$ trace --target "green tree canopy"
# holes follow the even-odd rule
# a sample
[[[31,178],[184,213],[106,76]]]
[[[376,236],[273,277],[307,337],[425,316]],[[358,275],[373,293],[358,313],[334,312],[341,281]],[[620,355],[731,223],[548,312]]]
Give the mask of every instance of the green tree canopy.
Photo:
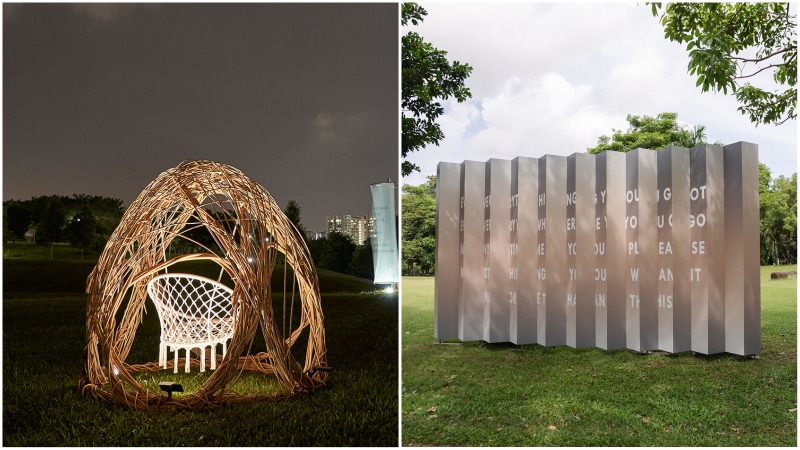
[[[97,237],[93,248],[99,250],[105,243],[121,219],[124,210],[121,200],[113,198],[97,196],[92,196],[85,194],[74,194],[70,196],[56,195],[34,197],[29,200],[12,200],[4,201],[4,210],[15,204],[27,210],[29,217],[29,223],[28,228],[34,229],[34,241],[40,242],[40,229],[45,212],[51,204],[56,204],[64,217],[63,225],[69,224],[77,214],[91,214],[95,222]],[[59,234],[59,240],[67,237]],[[20,217],[20,221],[24,222],[24,217]]]
[[[371,243],[371,239],[366,239],[363,245],[356,246],[349,267],[349,273],[358,277],[373,280],[374,278],[373,251]]]
[[[290,221],[297,229],[300,233],[304,240],[307,240],[306,235],[305,228],[301,222],[301,209],[298,203],[294,200],[289,200],[284,210],[284,213]]]
[[[88,208],[92,215],[96,226],[97,238],[93,247],[96,250],[101,250],[110,236],[119,224],[124,211],[122,200],[110,197],[96,196],[91,196],[84,194],[74,194],[68,199],[64,196],[61,201],[66,205],[73,215],[82,209],[84,206]]]
[[[97,225],[93,214],[87,205],[84,205],[79,212],[74,216],[69,224],[64,231],[67,239],[72,247],[80,248],[82,257],[85,249],[93,247],[98,238]]]
[[[31,214],[28,208],[21,202],[11,202],[6,209],[6,226],[11,235],[12,242],[15,240],[24,240],[25,234],[31,226]]]
[[[445,136],[435,120],[445,112],[439,101],[452,97],[461,103],[471,96],[471,92],[465,85],[465,81],[472,71],[472,66],[455,61],[451,64],[446,58],[447,52],[436,48],[426,41],[416,32],[411,31],[402,37],[402,147],[401,152],[403,157],[430,144],[438,145]],[[407,26],[409,22],[417,26],[428,12],[416,3],[402,3],[402,26]],[[402,161],[402,175],[405,176],[420,168],[408,161]]]
[[[759,172],[760,184],[759,188],[760,214],[760,224],[761,264],[789,264],[797,262],[797,173],[789,177],[780,176],[772,180],[769,169],[764,165],[760,163]],[[763,182],[765,172],[768,180],[765,186]]]
[[[669,3],[664,6],[660,3],[650,3],[654,17],[659,15],[668,40],[687,44],[686,49],[689,53],[688,73],[697,76],[697,85],[704,91],[721,91],[726,94],[731,91],[741,105],[738,110],[757,124],[781,124],[796,117],[797,40],[796,31],[796,15],[790,14],[789,3]],[[780,88],[774,92],[750,83],[755,76],[764,71],[772,74],[772,78]]]
[[[433,273],[435,266],[435,242],[436,186],[436,176],[428,176],[426,183],[418,186],[404,185],[402,189],[402,250],[403,272],[408,275],[428,275]]]
[[[37,225],[37,230],[38,242],[44,244],[60,242],[66,219],[65,213],[59,196],[52,196],[46,204]]]
[[[596,154],[608,150],[613,151],[626,152],[637,148],[658,149],[668,146],[673,145],[689,148],[702,144],[706,138],[704,125],[698,125],[691,129],[679,126],[677,122],[677,113],[665,113],[659,113],[656,117],[628,115],[626,119],[629,124],[628,130],[624,131],[612,129],[612,136],[603,135],[598,138],[598,145],[587,149],[588,153]]]
[[[356,245],[349,236],[338,232],[330,232],[323,242],[322,250],[318,261],[316,261],[319,267],[341,273],[349,273],[350,263],[356,248]]]

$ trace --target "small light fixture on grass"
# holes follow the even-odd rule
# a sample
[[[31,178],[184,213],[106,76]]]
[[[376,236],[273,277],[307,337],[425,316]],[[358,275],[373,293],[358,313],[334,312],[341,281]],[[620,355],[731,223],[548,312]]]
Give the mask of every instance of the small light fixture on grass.
[[[395,292],[394,287],[395,286],[391,285],[387,287],[382,291],[387,294],[392,294]]]
[[[183,392],[183,385],[179,384],[169,381],[164,381],[159,383],[160,389],[168,393],[168,398],[171,398],[173,392]]]

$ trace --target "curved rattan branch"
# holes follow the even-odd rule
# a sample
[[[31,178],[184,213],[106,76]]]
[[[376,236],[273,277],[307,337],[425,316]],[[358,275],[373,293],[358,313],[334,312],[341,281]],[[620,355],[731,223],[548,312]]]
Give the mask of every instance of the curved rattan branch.
[[[87,302],[85,364],[79,384],[82,393],[116,401],[135,409],[158,408],[179,408],[202,409],[230,402],[259,400],[312,391],[324,386],[327,372],[313,370],[327,365],[324,327],[316,269],[303,239],[266,190],[233,167],[210,161],[188,161],[164,172],[151,182],[126,211],[119,225],[110,238],[87,282]],[[147,283],[176,264],[195,260],[214,261],[233,282],[231,301],[237,312],[232,336],[224,358],[220,358],[213,372],[197,392],[171,398],[141,386],[131,374],[140,371],[164,370],[157,362],[127,364],[137,327],[141,324],[147,301]],[[274,394],[251,394],[234,392],[229,386],[243,369],[277,377],[281,391]],[[274,316],[271,280],[280,255],[284,258],[286,274],[290,269],[294,278],[283,285],[283,302],[290,301],[291,307],[280,322]],[[170,245],[177,237],[200,248],[200,252],[172,256]],[[267,350],[251,356],[247,354],[260,326]],[[190,233],[204,227],[213,239],[214,245],[199,243]],[[300,352],[291,352],[308,329],[304,359],[297,359]],[[167,361],[167,369],[188,363],[184,358]],[[199,360],[191,357],[188,366],[199,367]],[[288,316],[289,330],[284,328]]]

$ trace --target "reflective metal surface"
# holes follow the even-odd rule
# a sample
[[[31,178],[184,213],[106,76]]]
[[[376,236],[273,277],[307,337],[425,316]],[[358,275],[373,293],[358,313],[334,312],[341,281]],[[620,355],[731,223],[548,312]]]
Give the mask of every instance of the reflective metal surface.
[[[658,197],[657,202],[658,254],[657,259],[658,281],[658,349],[670,352],[690,351],[691,345],[690,335],[691,313],[689,282],[689,256],[690,252],[689,217],[689,150],[681,147],[669,147],[658,151]]]
[[[724,146],[725,210],[725,311],[725,352],[746,355],[758,353],[761,349],[760,324],[761,320],[759,263],[760,259],[759,230],[758,163],[757,145],[742,142]]]
[[[491,159],[487,162],[485,175],[486,191],[484,204],[485,214],[485,230],[484,239],[485,279],[483,340],[487,342],[508,342],[510,338],[510,321],[511,297],[511,277],[509,248],[511,232],[515,223],[510,220],[511,213],[509,200],[511,193],[511,160]]]
[[[538,244],[538,170],[538,159],[523,157],[513,159],[511,172],[512,178],[512,192],[510,200],[511,220],[517,220],[511,227],[509,248],[511,267],[515,272],[511,282],[512,296],[510,319],[510,342],[520,345],[535,343],[537,339],[537,317],[536,294],[542,290],[536,271],[539,263],[536,248]]]
[[[459,329],[458,338],[467,341],[483,339],[484,285],[484,257],[483,253],[484,229],[485,162],[466,161],[461,164],[461,205],[460,244],[459,248],[461,273],[459,288],[459,314],[458,319]]]
[[[459,248],[460,194],[460,164],[443,162],[438,164],[437,171],[436,212],[436,269],[434,315],[434,335],[437,339],[458,338],[458,325],[460,270],[459,252],[452,250]]]
[[[724,147],[705,145],[692,149],[670,147],[657,151],[638,149],[628,153],[576,154],[566,157],[547,155],[540,158],[492,159],[487,162],[441,163],[438,170],[437,199],[437,274],[434,312],[436,337],[548,345],[597,346],[605,349],[662,350],[675,353],[690,350],[707,354],[726,352],[749,356],[760,351],[758,155],[755,144],[739,143]]]
[[[575,347],[588,347],[595,346],[595,275],[594,271],[595,217],[594,205],[595,199],[595,156],[588,154],[576,154],[568,156],[567,191],[566,201],[567,205],[566,231],[567,235],[567,259],[568,279],[566,312],[567,318],[567,345]]]

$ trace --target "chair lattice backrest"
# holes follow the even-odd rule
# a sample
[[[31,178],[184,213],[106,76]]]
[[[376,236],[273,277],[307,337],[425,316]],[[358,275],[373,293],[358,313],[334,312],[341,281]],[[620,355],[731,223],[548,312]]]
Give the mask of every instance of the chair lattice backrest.
[[[177,273],[169,273],[156,276],[147,285],[148,292],[156,306],[161,325],[161,345],[159,359],[162,366],[166,367],[166,353],[168,348],[177,353],[178,349],[184,349],[188,355],[189,349],[198,348],[204,353],[206,347],[212,347],[212,354],[215,354],[216,346],[222,343],[224,356],[227,342],[233,335],[235,314],[232,303],[232,289],[215,281],[198,275]],[[216,366],[214,357],[212,361],[212,370]],[[200,369],[204,371],[204,363]]]

